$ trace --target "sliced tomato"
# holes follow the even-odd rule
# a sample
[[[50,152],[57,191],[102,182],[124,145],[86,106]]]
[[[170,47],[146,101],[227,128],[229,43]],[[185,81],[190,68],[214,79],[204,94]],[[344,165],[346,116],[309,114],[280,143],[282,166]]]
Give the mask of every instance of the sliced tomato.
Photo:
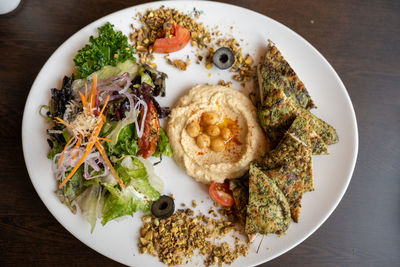
[[[212,199],[216,202],[223,206],[231,206],[234,204],[234,200],[232,195],[232,191],[229,189],[229,185],[226,183],[219,183],[213,182],[209,187],[209,193]]]
[[[157,111],[152,101],[147,102],[148,110],[145,119],[144,125],[144,129],[142,137],[138,139],[139,153],[144,159],[150,156],[155,152],[160,132],[160,123],[158,117]],[[141,114],[140,125],[143,119],[143,111]]]
[[[172,28],[171,32],[174,36],[170,38],[157,38],[153,46],[153,51],[156,53],[168,53],[177,51],[183,49],[189,41],[190,39],[190,32],[186,29],[183,27],[179,25],[174,25]]]

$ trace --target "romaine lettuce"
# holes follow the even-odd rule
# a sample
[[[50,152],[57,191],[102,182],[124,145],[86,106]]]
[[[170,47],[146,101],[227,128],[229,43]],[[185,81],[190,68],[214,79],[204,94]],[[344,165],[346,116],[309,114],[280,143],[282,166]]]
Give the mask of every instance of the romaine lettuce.
[[[86,187],[84,183],[85,181],[83,177],[83,166],[81,166],[64,186],[63,188],[56,191],[57,195],[61,202],[65,204],[73,213],[76,213],[76,200],[85,189]],[[58,181],[61,183],[62,181],[63,180]]]
[[[138,140],[136,132],[135,125],[132,123],[125,126],[125,127],[120,130],[117,136],[117,141],[115,145],[111,143],[107,143],[106,147],[107,145],[108,154],[113,156],[120,157],[124,155],[131,155],[135,156],[138,155],[139,147],[138,149],[138,144],[137,140]],[[118,127],[117,128],[113,130],[118,131]],[[121,123],[123,122],[118,122]]]
[[[125,156],[116,163],[115,168],[118,174],[125,184],[125,188],[121,189],[118,185],[103,184],[109,192],[109,194],[105,196],[104,203],[102,224],[105,225],[108,221],[126,215],[134,216],[132,214],[140,209],[145,212],[149,211],[151,203],[159,198],[160,193],[151,186],[148,179],[148,175],[145,167],[141,161],[137,158],[132,156]]]
[[[49,138],[50,139],[47,139],[49,144],[50,144],[51,148],[47,156],[49,159],[53,160],[56,154],[61,153],[63,151],[65,144],[62,144],[57,141],[57,140]]]
[[[173,152],[171,147],[169,143],[169,139],[164,129],[162,128],[160,128],[160,133],[156,149],[155,153],[151,156],[155,157],[159,157],[162,155],[168,156],[168,157],[172,156]]]
[[[91,227],[91,233],[93,232],[97,221],[97,218],[101,217],[102,213],[103,201],[103,196],[105,191],[100,184],[98,179],[88,180],[91,182],[89,186],[80,196],[78,200],[78,204],[80,208],[82,213],[86,215],[86,220],[90,223]]]
[[[138,138],[136,133],[136,129],[133,123],[127,125],[122,128],[117,126],[109,136],[114,140],[118,140],[113,146],[113,143],[107,143],[107,149],[110,154],[117,157],[121,157],[125,155],[130,155],[137,156],[139,151],[138,142]],[[151,156],[155,157],[159,157],[162,155],[170,157],[173,153],[171,146],[170,146],[168,137],[164,129],[160,127],[160,133],[155,153]],[[118,130],[119,132],[116,138],[116,135]],[[118,123],[123,123],[122,121]]]
[[[64,196],[69,198],[71,199],[75,199],[84,189],[84,180],[83,175],[84,169],[83,171],[83,166],[82,166],[78,168],[78,169],[69,180],[62,188]],[[62,182],[62,180],[59,181]]]

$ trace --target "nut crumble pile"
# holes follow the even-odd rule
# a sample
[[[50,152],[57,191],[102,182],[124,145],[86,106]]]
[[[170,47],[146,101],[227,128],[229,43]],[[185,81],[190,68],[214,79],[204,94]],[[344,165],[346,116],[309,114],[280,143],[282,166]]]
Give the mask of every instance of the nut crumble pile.
[[[249,54],[243,55],[242,49],[239,42],[234,38],[224,38],[216,25],[212,31],[196,20],[201,12],[195,9],[191,14],[183,14],[175,9],[167,8],[163,6],[155,10],[148,9],[144,14],[138,12],[137,18],[143,25],[139,28],[132,27],[133,31],[130,35],[130,39],[138,54],[140,63],[147,63],[155,68],[152,46],[157,38],[168,38],[165,34],[166,32],[168,36],[169,30],[173,24],[178,24],[190,31],[191,38],[190,42],[192,46],[197,48],[196,57],[196,63],[199,64],[204,60],[204,64],[207,69],[213,68],[212,57],[217,47],[229,47],[233,52],[235,56],[235,64],[229,69],[233,74],[233,79],[240,82],[247,82],[255,78],[256,72],[256,67],[253,59]],[[173,60],[166,56],[167,63],[181,70],[185,71],[190,63],[189,60],[185,62],[179,59]]]
[[[247,255],[249,248],[249,243],[242,241],[237,237],[235,237],[235,246],[231,247],[226,241],[218,244],[210,240],[218,240],[224,237],[229,233],[236,230],[232,222],[219,219],[213,219],[202,214],[195,216],[193,210],[189,209],[179,209],[170,217],[166,219],[158,219],[152,216],[144,216],[143,219],[144,224],[140,231],[139,248],[140,253],[147,253],[157,257],[164,263],[170,266],[175,265],[180,265],[186,263],[192,258],[197,250],[201,256],[205,256],[204,263],[207,266],[218,264],[220,266],[223,264],[232,264],[238,257]]]

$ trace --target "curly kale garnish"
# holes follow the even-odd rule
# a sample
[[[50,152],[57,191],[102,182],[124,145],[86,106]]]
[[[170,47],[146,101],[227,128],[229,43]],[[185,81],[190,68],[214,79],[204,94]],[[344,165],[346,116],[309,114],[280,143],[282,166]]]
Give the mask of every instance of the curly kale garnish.
[[[99,36],[95,37],[91,36],[89,40],[91,42],[77,52],[74,58],[75,66],[77,70],[77,78],[84,78],[106,65],[110,65],[114,66],[118,63],[130,59],[135,61],[133,54],[133,49],[128,44],[127,37],[120,31],[114,31],[113,27],[115,26],[108,22],[103,26],[98,28]]]

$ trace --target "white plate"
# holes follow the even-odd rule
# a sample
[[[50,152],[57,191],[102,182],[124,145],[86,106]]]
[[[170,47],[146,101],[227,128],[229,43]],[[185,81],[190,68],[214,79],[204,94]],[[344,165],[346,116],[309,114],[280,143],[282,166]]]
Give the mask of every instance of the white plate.
[[[139,214],[121,221],[113,221],[102,227],[99,222],[93,234],[90,234],[90,226],[80,214],[74,215],[55,196],[56,183],[47,156],[48,148],[45,131],[48,125],[38,114],[39,106],[48,103],[50,95],[49,89],[55,87],[59,88],[64,75],[70,75],[73,69],[73,55],[87,42],[90,35],[97,34],[97,28],[109,20],[116,28],[128,35],[131,31],[130,26],[136,13],[149,8],[157,8],[163,5],[176,8],[185,12],[191,12],[195,8],[204,12],[199,20],[212,27],[219,25],[220,31],[226,35],[230,33],[238,40],[243,38],[243,50],[251,53],[256,59],[264,52],[268,38],[274,42],[305,84],[318,107],[314,113],[334,126],[338,131],[340,142],[329,147],[331,154],[327,156],[313,156],[315,183],[315,191],[304,194],[302,202],[302,210],[299,224],[292,223],[286,235],[280,237],[269,235],[265,237],[259,252],[256,255],[257,241],[252,245],[249,255],[236,261],[234,266],[254,265],[273,259],[297,245],[314,232],[328,217],[339,203],[350,181],[356,160],[358,148],[358,136],[355,114],[348,94],[338,75],[322,55],[299,35],[281,24],[265,16],[243,8],[220,3],[201,1],[166,1],[146,4],[124,9],[95,21],[72,36],[57,49],[40,71],[32,87],[25,106],[22,128],[22,138],[25,161],[32,182],[41,199],[57,220],[79,240],[100,253],[124,264],[137,266],[162,265],[157,258],[139,254],[137,247],[138,231],[141,225]],[[197,83],[216,83],[221,79],[229,80],[231,73],[214,69],[208,70],[192,62],[187,71],[182,72],[167,65],[160,57],[157,61],[158,68],[168,74],[167,87],[167,97],[161,100],[161,104],[172,106],[179,97]],[[173,193],[178,207],[183,202],[189,205],[193,199],[206,201],[204,209],[212,204],[207,198],[207,188],[195,182],[189,177],[170,159],[166,159],[156,167],[157,173],[162,177],[166,185],[165,193]],[[182,51],[172,54],[171,58],[182,58],[193,49],[189,46]],[[198,260],[193,264],[202,262]]]

